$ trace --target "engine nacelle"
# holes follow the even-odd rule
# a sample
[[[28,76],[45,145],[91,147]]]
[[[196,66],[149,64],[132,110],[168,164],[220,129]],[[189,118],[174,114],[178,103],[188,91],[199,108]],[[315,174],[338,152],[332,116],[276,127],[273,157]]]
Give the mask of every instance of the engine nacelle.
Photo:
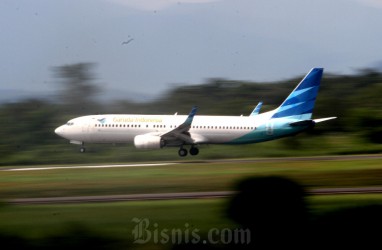
[[[164,147],[164,142],[161,138],[160,136],[150,135],[136,135],[134,139],[134,144],[136,148],[141,149],[158,149]]]

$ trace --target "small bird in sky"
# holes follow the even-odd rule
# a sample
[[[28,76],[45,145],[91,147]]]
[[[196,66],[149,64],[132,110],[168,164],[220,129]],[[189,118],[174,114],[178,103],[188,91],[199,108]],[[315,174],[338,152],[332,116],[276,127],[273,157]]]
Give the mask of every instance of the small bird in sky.
[[[121,45],[126,45],[133,41],[135,39],[132,38],[126,41],[123,41]]]

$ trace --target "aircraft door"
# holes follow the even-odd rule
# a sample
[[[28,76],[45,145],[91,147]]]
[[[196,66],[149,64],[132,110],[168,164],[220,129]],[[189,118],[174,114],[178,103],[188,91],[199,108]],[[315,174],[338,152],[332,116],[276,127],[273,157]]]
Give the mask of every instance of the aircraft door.
[[[268,121],[266,125],[266,135],[269,135],[270,136],[274,134],[274,125],[272,121]]]
[[[90,123],[88,124],[83,124],[82,127],[83,140],[87,140],[89,139],[89,135],[91,130],[91,125]]]

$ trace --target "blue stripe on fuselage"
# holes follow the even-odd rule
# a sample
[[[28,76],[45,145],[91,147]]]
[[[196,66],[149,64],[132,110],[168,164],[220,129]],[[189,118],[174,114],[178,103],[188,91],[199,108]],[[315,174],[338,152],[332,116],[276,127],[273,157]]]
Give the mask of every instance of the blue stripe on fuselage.
[[[284,137],[290,135],[296,134],[305,130],[309,127],[308,126],[292,127],[289,124],[298,120],[296,119],[276,119],[278,118],[270,120],[267,124],[263,124],[259,126],[254,130],[240,137],[226,143],[224,144],[245,144],[261,142],[267,141],[275,139]]]

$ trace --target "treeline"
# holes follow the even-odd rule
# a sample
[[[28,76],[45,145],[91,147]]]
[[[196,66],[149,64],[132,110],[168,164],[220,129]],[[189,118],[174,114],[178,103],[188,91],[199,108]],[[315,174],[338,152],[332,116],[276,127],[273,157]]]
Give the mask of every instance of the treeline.
[[[123,110],[157,113],[168,113],[180,112],[186,115],[194,104],[199,106],[198,114],[215,115],[248,115],[260,100],[264,102],[261,112],[265,112],[276,108],[296,86],[303,76],[289,80],[272,83],[247,82],[219,79],[210,79],[206,84],[183,86],[175,88],[159,99],[151,103],[137,104],[125,102],[118,103]],[[369,140],[376,143],[382,143],[382,100],[381,96],[382,90],[382,72],[371,69],[364,69],[353,75],[332,75],[324,74],[314,112],[314,117],[318,118],[322,117],[337,116],[337,119],[328,123],[322,123],[314,132],[330,131],[339,132],[361,132]]]
[[[51,101],[34,99],[24,100],[17,103],[1,104],[0,109],[0,153],[1,157],[0,164],[12,163],[14,159],[18,159],[19,152],[32,151],[44,147],[54,148],[62,145],[63,141],[54,134],[54,128],[79,115],[109,113],[131,113],[172,114],[176,112],[180,114],[187,114],[194,105],[199,106],[198,114],[213,115],[248,115],[260,100],[264,102],[262,113],[278,106],[297,84],[303,76],[285,81],[272,83],[246,82],[221,79],[210,79],[207,83],[198,85],[188,85],[174,88],[156,100],[144,103],[136,103],[123,100],[115,100],[107,105],[98,103],[95,95],[101,92],[94,76],[94,64],[86,63],[81,63],[54,68],[53,71],[62,90]],[[318,126],[309,133],[341,133],[373,143],[382,143],[382,73],[372,69],[359,70],[356,75],[332,75],[325,73],[323,78],[314,113],[315,118],[337,116],[336,120]],[[39,157],[44,157],[44,150],[39,150]],[[20,163],[33,163],[33,160],[27,160]]]

